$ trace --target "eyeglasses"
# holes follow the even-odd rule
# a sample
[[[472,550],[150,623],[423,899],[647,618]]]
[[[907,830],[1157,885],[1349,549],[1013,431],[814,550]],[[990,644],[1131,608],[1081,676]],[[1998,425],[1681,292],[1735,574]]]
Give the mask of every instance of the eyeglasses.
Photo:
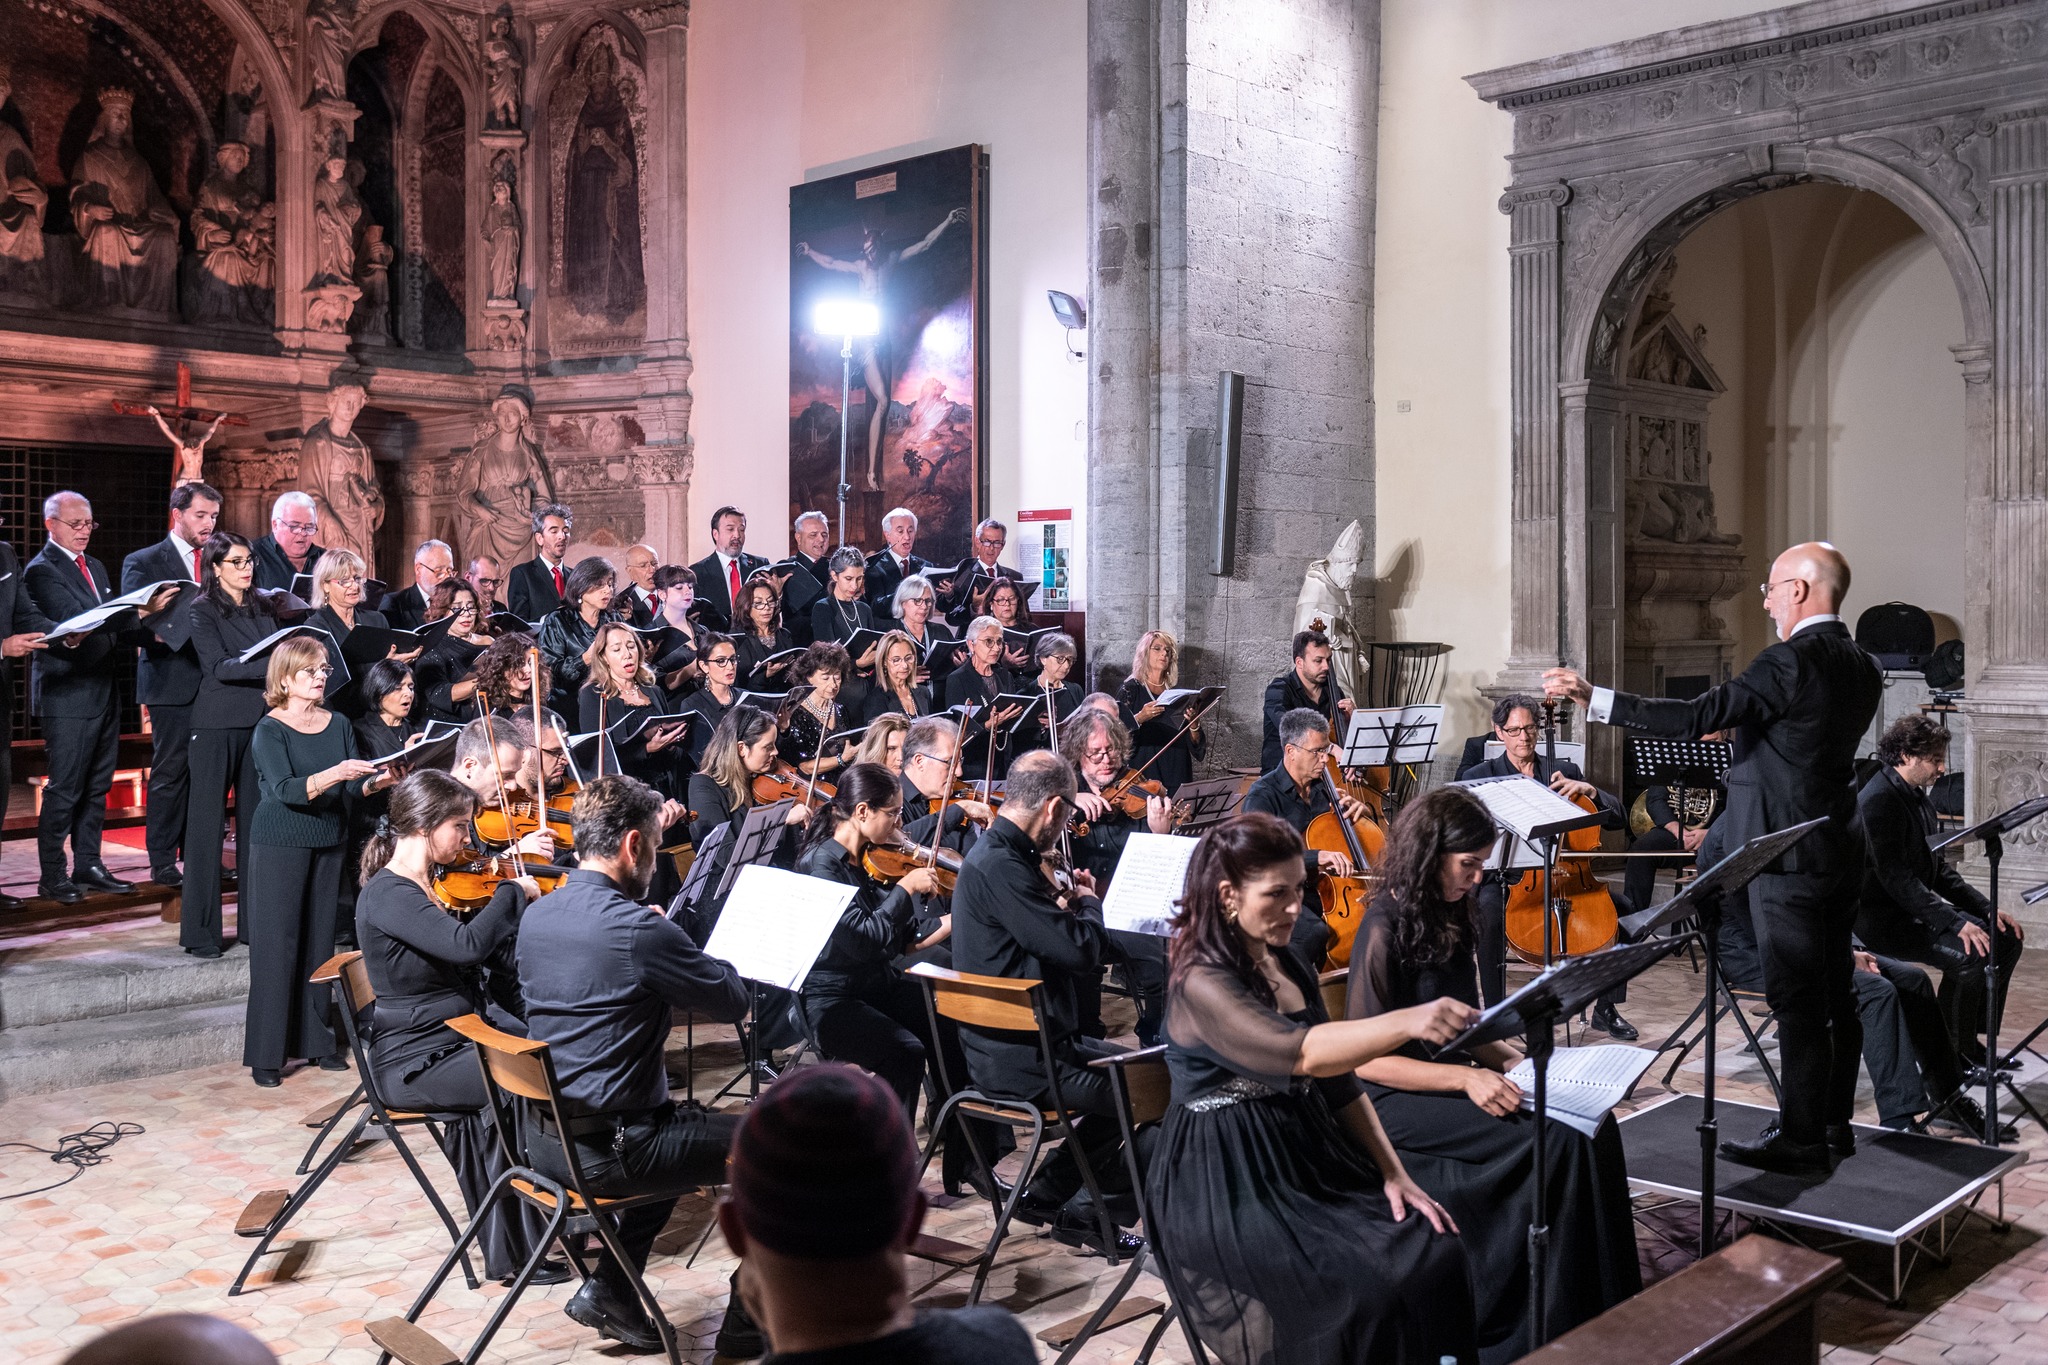
[[[351,588],[360,586],[364,580],[359,576],[339,577],[329,580],[330,585],[343,588]]]
[[[478,609],[473,605],[456,607],[452,614],[457,617],[470,616],[476,615]]]
[[[244,555],[237,557],[227,557],[218,561],[217,567],[226,568],[243,568],[251,566],[254,562],[253,557]]]
[[[1115,758],[1116,754],[1114,749],[1107,747],[1085,749],[1083,756],[1087,760],[1097,762],[1107,759]]]
[[[333,667],[324,665],[311,668],[298,670],[297,676],[307,676],[319,680],[323,680],[330,676],[334,671]]]
[[[496,578],[478,577],[475,581],[479,587],[488,590],[496,587],[501,580]]]
[[[95,520],[76,520],[56,518],[57,523],[65,526],[76,532],[85,532],[97,529],[100,523]]]
[[[1759,589],[1765,601],[1768,601],[1774,588],[1791,583],[1804,581],[1796,578],[1770,581],[1759,585]]]
[[[1533,723],[1521,726],[1506,726],[1500,727],[1500,733],[1505,736],[1535,736],[1539,731],[1539,726]]]
[[[705,663],[709,666],[728,666],[736,664],[736,655],[729,654],[722,656],[707,656]]]
[[[293,522],[282,522],[277,524],[281,529],[295,533],[308,535],[316,533],[318,529],[317,523]]]
[[[1312,757],[1319,758],[1326,754],[1330,751],[1331,746],[1327,742],[1317,747],[1311,747],[1305,744],[1295,743],[1285,746],[1295,748],[1305,755]]]

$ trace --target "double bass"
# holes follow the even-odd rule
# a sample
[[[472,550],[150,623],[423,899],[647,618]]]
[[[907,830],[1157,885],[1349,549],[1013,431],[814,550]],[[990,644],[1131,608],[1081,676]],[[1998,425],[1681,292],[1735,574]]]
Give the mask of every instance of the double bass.
[[[1550,903],[1546,908],[1543,869],[1532,869],[1508,889],[1504,909],[1506,939],[1510,949],[1524,962],[1546,966],[1558,958],[1595,952],[1612,945],[1618,933],[1618,913],[1610,891],[1593,873],[1588,859],[1559,857],[1551,874]],[[1566,833],[1559,852],[1589,852],[1599,849],[1601,831],[1595,826]],[[1554,772],[1556,761],[1556,702],[1548,700],[1542,703],[1546,761]],[[1598,810],[1594,802],[1582,796],[1565,798],[1591,814]]]

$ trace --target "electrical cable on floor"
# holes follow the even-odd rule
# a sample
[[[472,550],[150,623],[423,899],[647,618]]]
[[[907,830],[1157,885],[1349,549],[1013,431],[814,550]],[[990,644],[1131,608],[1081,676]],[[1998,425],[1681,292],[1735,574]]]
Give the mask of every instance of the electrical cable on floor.
[[[71,1173],[62,1179],[40,1187],[0,1195],[0,1201],[26,1197],[56,1189],[71,1182],[87,1168],[110,1160],[109,1149],[123,1137],[142,1134],[146,1131],[142,1125],[127,1122],[101,1121],[81,1132],[62,1135],[54,1149],[44,1148],[25,1142],[0,1142],[0,1149],[19,1148],[47,1155],[51,1161],[73,1166]]]

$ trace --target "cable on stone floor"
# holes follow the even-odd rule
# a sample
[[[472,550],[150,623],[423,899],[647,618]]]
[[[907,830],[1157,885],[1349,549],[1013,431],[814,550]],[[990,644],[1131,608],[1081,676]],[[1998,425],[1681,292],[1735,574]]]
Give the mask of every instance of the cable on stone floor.
[[[109,1150],[124,1137],[143,1134],[146,1130],[141,1124],[102,1120],[83,1131],[60,1136],[56,1148],[43,1148],[27,1142],[0,1142],[0,1150],[16,1148],[47,1155],[51,1161],[72,1166],[71,1172],[62,1179],[36,1188],[0,1195],[0,1201],[31,1196],[59,1188],[75,1179],[86,1169],[110,1160]]]

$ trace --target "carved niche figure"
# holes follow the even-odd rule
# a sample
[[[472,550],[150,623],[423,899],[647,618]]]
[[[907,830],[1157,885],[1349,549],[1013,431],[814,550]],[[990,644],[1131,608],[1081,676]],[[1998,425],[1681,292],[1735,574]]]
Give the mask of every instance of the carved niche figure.
[[[1741,536],[1719,532],[1711,487],[1665,483],[1637,483],[1628,488],[1625,510],[1625,529],[1630,538],[1681,544],[1727,545],[1740,543]]]
[[[1347,697],[1358,697],[1362,671],[1358,651],[1361,638],[1354,617],[1352,590],[1360,570],[1366,540],[1360,523],[1355,519],[1340,535],[1328,556],[1310,561],[1296,605],[1294,630],[1306,630],[1319,619],[1333,649],[1332,670]]]
[[[492,204],[484,211],[483,235],[486,245],[485,266],[487,297],[491,300],[516,301],[523,237],[520,212],[513,198],[513,186],[508,175],[501,173],[491,183]]]
[[[332,155],[324,161],[314,194],[314,221],[316,233],[314,284],[352,283],[355,275],[358,226],[363,214],[363,207],[350,174],[347,159]]]
[[[178,215],[158,188],[153,172],[134,147],[131,134],[134,93],[124,90],[101,91],[99,115],[91,138],[78,160],[71,195],[72,216],[80,234],[85,302],[90,307],[121,308],[169,315],[174,305],[178,250]]]
[[[245,323],[263,326],[270,324],[275,210],[248,179],[249,148],[236,140],[222,143],[216,154],[216,168],[201,187],[189,221],[198,256],[195,269],[191,321],[205,323]]]
[[[0,118],[0,292],[40,293],[43,288],[44,244],[42,230],[48,195],[36,177],[33,153],[15,124]],[[0,70],[0,108],[11,99],[11,75]]]
[[[491,20],[489,36],[482,45],[487,76],[487,99],[490,121],[499,128],[517,128],[520,124],[520,96],[523,54],[513,34],[511,16],[501,13]]]
[[[639,184],[634,135],[628,105],[619,88],[616,56],[608,44],[591,43],[582,62],[589,90],[577,114],[570,145],[564,208],[564,267],[569,298],[581,312],[622,324],[643,304],[645,296],[639,205]]]
[[[352,32],[358,9],[358,0],[308,0],[306,11],[306,53],[308,74],[313,97],[346,101],[346,68],[352,44]]]
[[[327,401],[328,416],[307,430],[300,447],[298,488],[315,499],[319,525],[318,542],[329,549],[346,548],[363,558],[368,574],[374,574],[373,548],[375,532],[384,520],[385,507],[369,447],[352,427],[366,403],[365,390],[356,383],[340,383],[330,390]]]
[[[492,403],[489,414],[478,420],[473,448],[457,479],[458,499],[455,508],[461,552],[466,561],[485,555],[507,566],[531,557],[534,548],[530,513],[536,503],[554,501],[553,484],[532,419],[530,400],[518,385],[506,385]]]
[[[361,299],[356,315],[359,325],[358,335],[364,342],[389,345],[392,339],[389,323],[390,290],[388,269],[395,259],[395,249],[385,241],[383,226],[367,222],[363,227],[357,282],[361,290]]]

